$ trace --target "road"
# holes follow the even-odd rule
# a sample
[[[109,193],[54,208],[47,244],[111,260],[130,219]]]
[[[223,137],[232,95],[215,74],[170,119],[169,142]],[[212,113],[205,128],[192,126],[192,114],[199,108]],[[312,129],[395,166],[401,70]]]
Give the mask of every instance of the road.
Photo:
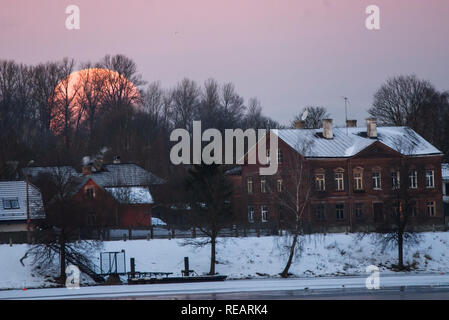
[[[350,277],[346,276],[313,278],[275,279],[231,280],[219,282],[168,284],[106,286],[82,287],[78,289],[59,288],[0,291],[0,299],[86,299],[268,299],[358,299],[414,299],[418,298],[449,299],[449,275],[431,274],[412,275],[406,274],[380,276],[380,290],[367,290],[365,286],[366,277]]]

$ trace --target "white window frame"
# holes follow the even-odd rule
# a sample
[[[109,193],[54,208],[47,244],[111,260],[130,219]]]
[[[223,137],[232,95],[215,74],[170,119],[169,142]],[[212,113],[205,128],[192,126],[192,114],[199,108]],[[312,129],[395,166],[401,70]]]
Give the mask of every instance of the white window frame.
[[[264,178],[263,177],[260,181],[261,193],[267,193],[266,179]]]
[[[394,171],[391,173],[391,177],[392,189],[396,190],[399,189],[400,189],[400,171]]]
[[[433,217],[437,216],[436,215],[436,208],[435,201],[427,201],[426,204],[426,208],[428,216]]]
[[[278,192],[282,192],[283,190],[283,179],[278,179],[277,182],[277,190]]]
[[[381,178],[381,174],[380,170],[376,170],[372,172],[372,176],[373,188],[375,190],[380,190],[382,189]]]
[[[344,191],[344,173],[342,172],[336,172],[335,175],[336,187],[337,191]]]
[[[344,203],[337,203],[335,206],[336,220],[344,220],[344,217],[345,207]],[[337,208],[338,206],[342,206],[342,208]],[[340,214],[341,212],[341,216]]]
[[[249,194],[253,194],[253,181],[252,177],[248,177],[247,180],[247,193]]]
[[[354,173],[354,189],[357,190],[364,190],[363,181],[363,171],[357,171],[355,172]]]
[[[325,191],[325,174],[323,173],[316,173],[315,176],[315,182],[316,190],[319,191]]]
[[[278,148],[277,153],[277,160],[278,164],[282,164],[283,158],[282,150]]]
[[[255,210],[254,206],[249,205],[248,208],[248,219],[249,223],[254,223]]]
[[[426,171],[426,188],[433,188],[435,187],[434,170],[430,169],[429,169],[427,170]],[[431,183],[430,185],[429,183],[429,179]],[[429,174],[430,172],[430,176]]]
[[[268,206],[264,205],[262,205],[261,208],[261,222],[268,222]]]
[[[413,170],[409,172],[409,188],[413,189],[417,189],[418,187],[417,171],[415,170]]]

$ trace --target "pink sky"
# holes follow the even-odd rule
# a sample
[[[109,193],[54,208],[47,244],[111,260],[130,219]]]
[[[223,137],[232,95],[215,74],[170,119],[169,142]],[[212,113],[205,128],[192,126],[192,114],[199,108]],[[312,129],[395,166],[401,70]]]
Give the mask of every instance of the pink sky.
[[[58,59],[66,56],[75,58],[78,62],[96,61],[106,54],[122,53],[135,60],[145,80],[150,82],[158,80],[166,87],[170,87],[183,78],[188,77],[201,83],[211,76],[222,82],[234,82],[238,91],[247,99],[255,95],[261,100],[266,114],[285,124],[304,106],[310,104],[326,106],[339,125],[344,119],[343,95],[350,98],[349,117],[361,121],[367,116],[366,109],[371,105],[373,93],[389,76],[412,73],[431,81],[441,90],[449,90],[449,1],[445,0],[238,0],[69,0],[0,0],[0,59],[13,59],[19,62],[35,63]],[[381,31],[370,31],[365,28],[365,8],[372,4],[379,5],[381,12]],[[69,31],[65,27],[65,8],[72,4],[78,5],[81,12],[81,29]]]

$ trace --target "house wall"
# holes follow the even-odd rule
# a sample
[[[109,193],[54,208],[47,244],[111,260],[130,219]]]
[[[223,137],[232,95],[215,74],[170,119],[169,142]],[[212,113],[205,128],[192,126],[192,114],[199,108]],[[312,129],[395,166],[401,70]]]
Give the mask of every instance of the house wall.
[[[394,193],[391,180],[391,172],[397,168],[401,160],[405,161],[410,168],[417,171],[418,181],[418,188],[409,190],[409,194],[416,202],[418,216],[411,219],[412,224],[439,225],[444,224],[444,213],[442,199],[441,156],[425,156],[405,158],[395,151],[388,148],[379,143],[371,146],[352,158],[318,159],[311,159],[307,161],[307,168],[303,171],[309,175],[308,182],[311,186],[310,200],[304,214],[306,220],[315,228],[326,230],[356,230],[366,228],[376,223],[374,208],[380,203],[384,204],[391,198]],[[259,165],[243,165],[240,180],[234,178],[234,184],[238,193],[234,198],[234,202],[239,202],[239,219],[247,225],[268,227],[282,224],[282,212],[279,208],[277,196],[272,194],[276,191],[276,179],[282,179],[284,187],[290,187],[288,182],[293,175],[299,155],[279,139],[279,147],[283,156],[283,161],[279,166],[277,175],[264,177],[259,175]],[[355,191],[353,184],[353,174],[356,167],[363,168],[364,191]],[[324,191],[317,191],[314,187],[313,176],[317,170],[325,174],[326,187]],[[343,173],[344,179],[344,190],[340,191],[336,189],[334,174],[336,169],[340,169]],[[374,169],[380,169],[381,175],[381,190],[374,190],[372,182],[372,173]],[[434,188],[426,188],[425,172],[427,168],[434,170]],[[314,206],[320,204],[325,206],[325,220],[319,220],[316,216]],[[434,201],[436,212],[434,218],[426,214],[426,201]],[[264,204],[269,207],[268,222],[261,223],[261,208]],[[265,178],[272,187],[267,193],[262,193],[260,189],[260,181]],[[248,223],[248,206],[254,206],[255,212],[255,223]],[[337,219],[336,210],[336,204],[344,204],[344,219]],[[357,202],[363,204],[363,213],[360,218],[355,216],[355,206]],[[253,178],[253,193],[248,195],[247,188],[247,178]]]
[[[151,227],[151,205],[127,205],[119,203],[103,189],[96,184],[93,180],[89,180],[77,193],[74,198],[82,203],[85,208],[93,214],[95,214],[95,224],[91,227],[117,227],[121,228],[144,227]],[[88,189],[93,189],[94,197],[92,198],[88,196]],[[86,223],[91,224],[91,221],[86,221]]]

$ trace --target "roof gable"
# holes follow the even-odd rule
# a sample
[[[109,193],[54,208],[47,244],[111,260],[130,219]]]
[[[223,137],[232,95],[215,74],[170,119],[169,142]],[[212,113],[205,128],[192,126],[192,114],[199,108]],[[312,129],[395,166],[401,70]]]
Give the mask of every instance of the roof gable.
[[[352,158],[394,158],[403,157],[403,155],[399,152],[387,146],[381,142],[380,141],[376,141],[370,145],[353,156]]]

